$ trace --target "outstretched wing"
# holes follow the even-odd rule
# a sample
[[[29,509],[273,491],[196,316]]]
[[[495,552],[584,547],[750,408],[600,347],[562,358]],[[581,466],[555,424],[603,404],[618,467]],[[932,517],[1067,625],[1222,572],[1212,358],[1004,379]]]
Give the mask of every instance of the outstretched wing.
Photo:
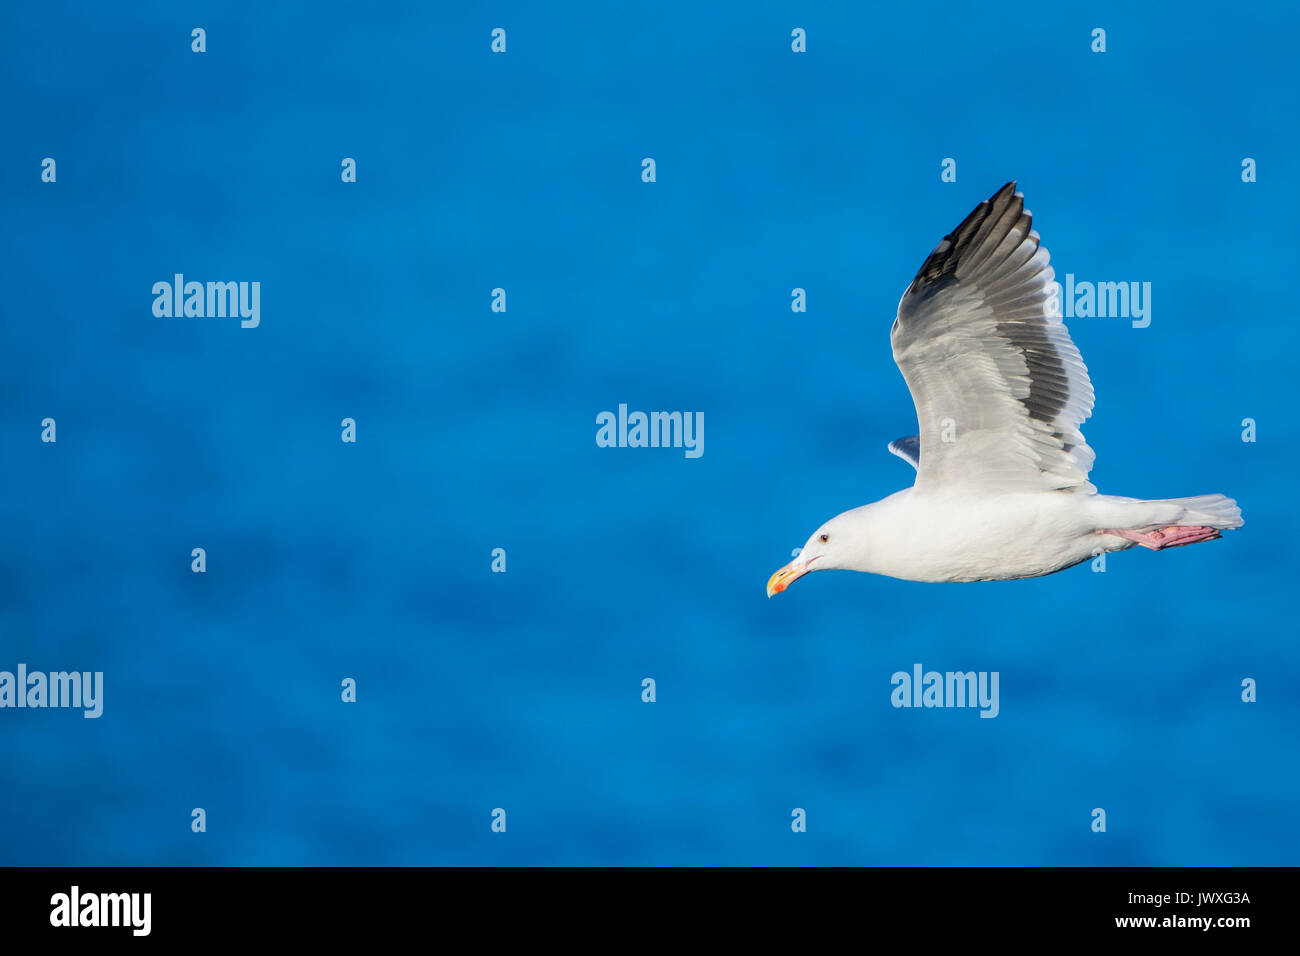
[[[1094,394],[1083,362],[1063,323],[1048,252],[1031,226],[1031,217],[1012,181],[979,206],[933,250],[902,297],[891,333],[894,357],[909,387],[917,411],[921,451],[915,488],[927,492],[971,490],[978,493],[1050,489],[1095,493],[1087,477],[1095,457],[1078,428],[1091,414]]]

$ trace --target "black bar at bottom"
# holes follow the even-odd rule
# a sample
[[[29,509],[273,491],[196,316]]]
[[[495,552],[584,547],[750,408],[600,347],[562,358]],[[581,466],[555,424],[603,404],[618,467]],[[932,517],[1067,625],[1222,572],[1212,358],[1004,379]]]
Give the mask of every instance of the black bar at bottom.
[[[90,945],[113,938],[205,943],[287,939],[332,945],[400,939],[438,927],[440,933],[472,927],[495,938],[508,929],[563,931],[570,942],[589,936],[613,944],[609,931],[624,925],[628,942],[647,932],[665,943],[682,935],[661,936],[680,922],[742,937],[758,933],[828,931],[840,924],[863,940],[898,932],[917,939],[1013,940],[1097,937],[1182,941],[1198,937],[1229,943],[1288,934],[1287,901],[1297,882],[1295,868],[1039,868],[595,869],[251,868],[11,868],[0,870],[0,923],[7,943],[28,937],[54,942],[60,936]]]

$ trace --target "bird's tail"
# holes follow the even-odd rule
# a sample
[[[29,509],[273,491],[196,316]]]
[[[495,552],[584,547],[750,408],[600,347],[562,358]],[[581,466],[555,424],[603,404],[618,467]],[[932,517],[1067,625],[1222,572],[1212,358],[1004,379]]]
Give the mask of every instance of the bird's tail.
[[[1101,524],[1097,532],[1114,538],[1112,549],[1131,547],[1136,544],[1155,550],[1191,544],[1218,538],[1222,530],[1239,528],[1244,524],[1237,502],[1219,493],[1177,499],[1147,500],[1109,496],[1097,496],[1099,508],[1097,516]]]
[[[1239,506],[1236,501],[1222,494],[1209,494],[1191,497],[1142,502],[1149,505],[1162,506],[1178,510],[1172,520],[1163,521],[1157,518],[1149,527],[1167,524],[1204,526],[1218,530],[1239,529],[1244,523]]]

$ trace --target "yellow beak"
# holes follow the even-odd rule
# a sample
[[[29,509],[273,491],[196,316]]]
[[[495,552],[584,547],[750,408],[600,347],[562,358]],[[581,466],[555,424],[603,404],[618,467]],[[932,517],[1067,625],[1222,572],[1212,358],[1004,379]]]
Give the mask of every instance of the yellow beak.
[[[784,567],[775,572],[769,579],[766,589],[768,598],[783,591],[793,582],[808,572],[809,567],[797,558]]]

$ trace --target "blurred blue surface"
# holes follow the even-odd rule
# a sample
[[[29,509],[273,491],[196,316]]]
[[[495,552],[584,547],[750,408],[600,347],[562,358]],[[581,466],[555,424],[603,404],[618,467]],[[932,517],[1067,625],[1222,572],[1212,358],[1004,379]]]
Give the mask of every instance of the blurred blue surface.
[[[1297,201],[1293,7],[1272,1],[1209,20],[1175,5],[877,7],[785,4],[501,5],[497,7],[145,3],[122,9],[53,4],[13,6],[0,35],[3,515],[0,668],[103,670],[105,714],[0,709],[0,864],[1296,864],[1300,837],[1300,659],[1294,626],[1297,308],[1290,294]],[[1042,580],[930,586],[846,573],[813,574],[770,602],[763,582],[823,519],[911,482],[884,444],[914,430],[914,412],[887,345],[896,301],[928,251],[974,204],[1016,177],[1061,277],[1153,282],[1152,326],[1096,318],[1070,322],[1099,396],[1087,433],[1102,491],[1148,498],[1224,491],[1241,501],[1247,526],[1210,546],[1112,555],[1104,575],[1084,565]],[[891,708],[889,675],[912,667],[1000,671],[1002,714]],[[261,281],[262,323],[152,317],[152,284],[179,271],[194,279]],[[597,448],[595,414],[618,406],[705,412],[705,453]],[[939,183],[941,158],[958,159],[958,182]],[[790,313],[792,288],[808,289],[808,314]],[[191,548],[207,548],[208,573],[190,573]],[[358,183],[340,183],[342,157],[357,158]],[[1259,182],[1240,182],[1242,157],[1258,160]],[[1242,678],[1258,680],[1259,703],[1240,702]],[[1090,30],[1107,29],[1108,53],[1090,53]],[[792,28],[808,30],[808,54],[790,52]],[[39,441],[42,418],[58,420],[57,444]],[[508,53],[488,51],[496,26],[508,29]],[[358,680],[358,703],[340,702],[342,678]],[[790,832],[792,808],[808,810],[808,833]],[[1093,807],[1107,809],[1108,833],[1089,831]],[[358,421],[358,443],[339,441],[342,418]],[[489,572],[494,547],[507,549],[508,573]],[[494,807],[508,810],[508,833],[489,831]],[[657,703],[640,702],[642,677],[658,681]],[[193,807],[207,810],[208,833],[190,832]],[[206,28],[208,53],[190,52],[194,26]],[[57,159],[57,183],[39,181],[45,156]],[[639,181],[645,156],[657,159],[657,183]],[[488,309],[496,286],[508,290],[507,313]],[[1258,443],[1239,440],[1246,417],[1258,421]]]

